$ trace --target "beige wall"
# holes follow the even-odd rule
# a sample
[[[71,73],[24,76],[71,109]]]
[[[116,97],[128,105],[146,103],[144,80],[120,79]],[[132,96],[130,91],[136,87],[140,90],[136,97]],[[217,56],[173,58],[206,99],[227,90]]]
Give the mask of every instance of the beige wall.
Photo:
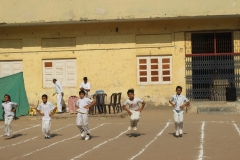
[[[92,1],[84,0],[41,0],[37,1],[31,0],[23,0],[19,1],[15,0],[0,0],[0,23],[14,24],[19,23],[33,23],[56,22],[74,22],[102,20],[125,20],[144,19],[167,18],[192,17],[197,16],[217,16],[221,15],[230,16],[238,16],[240,8],[240,0],[228,1],[230,0],[170,0],[152,0],[148,1],[144,0],[90,0]]]
[[[172,20],[152,21],[109,23],[83,24],[36,26],[8,27],[2,27],[0,31],[0,41],[12,40],[13,45],[22,41],[22,48],[12,48],[11,47],[4,48],[4,44],[0,50],[0,60],[23,60],[23,69],[25,81],[25,86],[30,103],[36,103],[43,93],[52,94],[54,89],[49,89],[43,88],[42,67],[42,59],[55,59],[76,58],[77,64],[77,87],[73,88],[64,88],[65,92],[65,100],[71,95],[77,95],[78,89],[83,77],[87,76],[92,86],[90,95],[98,89],[103,89],[109,95],[114,92],[122,92],[125,100],[127,89],[132,88],[136,89],[136,96],[144,99],[148,104],[148,106],[159,106],[166,105],[170,96],[174,93],[176,85],[182,85],[184,89],[183,95],[185,92],[185,50],[184,31],[215,30],[225,30],[229,29],[236,30],[240,28],[238,19],[230,18],[226,19]],[[137,66],[136,57],[141,55],[172,55],[173,67],[173,83],[165,85],[137,85]],[[59,43],[71,45],[63,47],[59,46],[48,48],[49,44],[51,47],[51,39],[42,49],[43,41],[45,38],[57,38],[64,39]],[[50,101],[56,102],[55,98],[50,97]],[[146,35],[146,39],[142,38],[138,37]],[[74,41],[76,46],[71,46]],[[117,26],[118,32],[115,31]]]

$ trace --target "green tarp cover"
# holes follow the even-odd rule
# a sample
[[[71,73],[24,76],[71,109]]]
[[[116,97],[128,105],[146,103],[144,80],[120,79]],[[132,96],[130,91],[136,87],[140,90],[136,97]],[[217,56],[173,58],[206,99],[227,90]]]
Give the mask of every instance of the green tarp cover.
[[[3,119],[2,114],[3,116],[2,103],[3,99],[4,101],[4,96],[5,94],[9,94],[11,98],[11,101],[17,103],[18,105],[18,107],[16,111],[16,115],[15,116],[17,117],[25,115],[28,115],[29,109],[29,105],[25,89],[23,74],[23,72],[21,72],[19,73],[1,78],[0,79],[0,97],[1,101],[0,115],[0,119]]]

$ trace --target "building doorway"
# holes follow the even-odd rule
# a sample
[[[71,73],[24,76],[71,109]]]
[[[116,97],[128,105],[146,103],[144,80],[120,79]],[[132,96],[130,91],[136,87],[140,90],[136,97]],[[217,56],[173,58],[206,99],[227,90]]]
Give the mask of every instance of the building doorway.
[[[235,71],[235,67],[239,62],[234,57],[233,35],[232,32],[209,32],[207,33],[191,33],[191,54],[187,55],[186,53],[186,75],[187,91],[187,95],[190,99],[194,101],[201,100],[222,101],[226,101],[226,87],[235,87],[236,81],[236,76]]]

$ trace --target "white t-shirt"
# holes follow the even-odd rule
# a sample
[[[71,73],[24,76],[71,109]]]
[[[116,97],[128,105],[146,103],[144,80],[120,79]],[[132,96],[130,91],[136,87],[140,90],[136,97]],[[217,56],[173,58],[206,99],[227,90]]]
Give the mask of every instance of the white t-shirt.
[[[142,99],[138,98],[134,98],[133,100],[127,99],[124,103],[124,105],[129,105],[129,109],[133,111],[135,111],[139,109],[140,108],[139,103],[142,103],[144,101]]]
[[[49,115],[55,107],[52,103],[48,102],[45,103],[47,104],[41,103],[37,108],[37,110],[40,110],[44,115],[42,118],[42,120],[51,120],[51,117]]]
[[[63,89],[61,83],[58,81],[55,82],[56,92],[57,94],[61,94],[63,91]]]
[[[178,94],[174,95],[171,97],[170,101],[174,101],[175,106],[174,109],[177,110],[183,110],[179,107],[182,105],[186,102],[190,102],[189,101],[186,97],[182,95],[176,95]]]
[[[14,116],[14,112],[10,111],[14,108],[12,107],[16,107],[17,105],[17,103],[11,102],[6,102],[2,103],[2,105],[3,109],[4,107],[5,116]]]
[[[89,89],[90,89],[90,83],[88,82],[86,83],[82,82],[80,86],[80,88]],[[84,90],[85,92],[85,96],[88,96],[88,92]]]
[[[76,103],[76,107],[77,106],[80,108],[76,110],[79,112],[84,113],[88,113],[88,109],[84,108],[86,106],[90,104],[91,102],[92,104],[92,100],[86,97],[82,98],[83,99],[79,98]]]

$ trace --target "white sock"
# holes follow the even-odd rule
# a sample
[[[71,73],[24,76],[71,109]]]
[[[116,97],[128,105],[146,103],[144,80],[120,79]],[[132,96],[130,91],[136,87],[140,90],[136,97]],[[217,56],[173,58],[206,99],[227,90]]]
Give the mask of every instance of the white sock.
[[[177,131],[175,132],[178,137],[179,134],[179,130],[175,130]]]
[[[183,134],[183,130],[181,128],[179,131],[179,134]]]

